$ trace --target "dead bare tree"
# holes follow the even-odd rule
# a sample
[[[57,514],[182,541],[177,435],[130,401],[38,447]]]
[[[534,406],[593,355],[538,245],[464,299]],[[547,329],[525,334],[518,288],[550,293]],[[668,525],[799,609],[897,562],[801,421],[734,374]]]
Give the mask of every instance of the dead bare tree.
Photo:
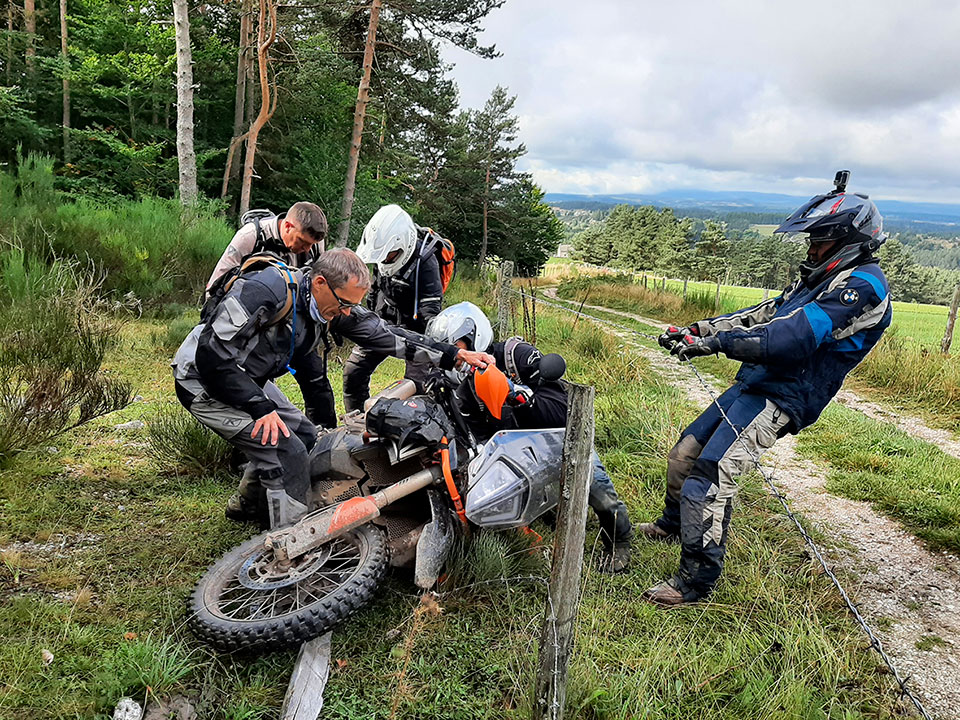
[[[260,131],[271,118],[276,108],[277,94],[275,89],[271,92],[268,73],[269,51],[276,38],[277,28],[276,6],[274,0],[259,0],[260,11],[257,38],[259,79],[261,92],[261,106],[258,114],[252,123],[246,139],[246,152],[243,173],[239,211],[241,215],[250,209],[251,189],[258,136]]]
[[[193,205],[197,198],[196,158],[194,150],[193,91],[192,56],[190,42],[188,8],[187,0],[173,0],[177,65],[177,145],[179,176],[179,187],[181,203],[185,206]]]
[[[347,170],[341,206],[341,219],[338,231],[337,246],[341,247],[346,245],[349,234],[350,223],[355,191],[356,176],[366,109],[369,99],[369,92],[379,16],[383,0],[372,0],[370,7],[370,15],[363,59],[363,70],[358,90]]]
[[[60,28],[61,54],[63,65],[62,71],[63,75],[62,82],[63,91],[62,95],[63,105],[62,121],[63,131],[63,157],[65,163],[70,161],[70,132],[71,122],[70,99],[70,80],[69,76],[70,66],[68,51],[67,10],[67,0],[60,0]]]
[[[221,194],[221,198],[226,198],[230,181],[236,179],[239,174],[239,166],[234,166],[234,159],[237,150],[248,134],[243,130],[250,125],[245,121],[246,113],[247,80],[250,67],[253,63],[251,41],[253,0],[241,0],[241,12],[236,86],[234,123],[231,142],[228,148]]]

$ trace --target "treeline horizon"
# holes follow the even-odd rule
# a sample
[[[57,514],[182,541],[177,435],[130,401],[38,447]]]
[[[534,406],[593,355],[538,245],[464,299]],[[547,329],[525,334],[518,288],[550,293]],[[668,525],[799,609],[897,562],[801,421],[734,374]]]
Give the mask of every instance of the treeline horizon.
[[[651,271],[680,278],[762,288],[781,289],[794,280],[806,253],[805,244],[761,233],[751,227],[752,213],[732,212],[730,221],[684,217],[687,210],[623,204],[609,209],[563,219],[577,231],[568,237],[575,258],[593,264],[633,271]],[[895,300],[936,304],[948,304],[960,279],[960,271],[918,264],[909,247],[898,236],[889,237],[878,253],[880,263],[891,285],[891,294]]]

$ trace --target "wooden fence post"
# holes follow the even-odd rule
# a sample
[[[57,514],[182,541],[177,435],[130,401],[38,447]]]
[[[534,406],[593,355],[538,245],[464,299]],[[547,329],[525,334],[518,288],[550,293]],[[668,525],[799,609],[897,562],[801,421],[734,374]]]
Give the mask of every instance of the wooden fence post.
[[[717,312],[719,309],[721,286],[721,282],[719,277],[717,281],[717,286],[716,290],[714,308]]]
[[[510,336],[511,316],[511,298],[514,263],[510,261],[504,261],[498,269],[497,278],[497,340],[504,340]]]
[[[567,671],[573,647],[574,630],[579,601],[589,486],[592,475],[592,455],[594,435],[594,387],[568,383],[568,411],[561,471],[561,495],[557,516],[552,565],[543,625],[541,631],[538,664],[532,715],[533,720],[562,720],[565,700]]]
[[[955,290],[949,314],[944,336],[941,345],[941,350],[943,354],[948,354],[952,341],[956,319],[960,305],[960,284],[958,284]]]
[[[684,278],[683,287],[683,291],[682,295],[683,301],[686,301],[687,297],[688,279],[687,277]]]
[[[323,705],[323,694],[330,670],[331,632],[327,633],[302,645],[288,687],[281,712],[281,720],[317,720]]]
[[[770,290],[768,288],[764,288],[764,292],[763,299],[765,301],[769,299]]]

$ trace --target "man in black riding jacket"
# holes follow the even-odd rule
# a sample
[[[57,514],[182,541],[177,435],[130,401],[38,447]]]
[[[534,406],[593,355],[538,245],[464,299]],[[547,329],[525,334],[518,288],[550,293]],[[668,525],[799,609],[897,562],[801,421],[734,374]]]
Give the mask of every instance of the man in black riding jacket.
[[[374,278],[367,302],[369,308],[390,323],[418,333],[424,332],[428,321],[440,312],[443,295],[440,269],[435,248],[440,239],[433,230],[417,226],[407,212],[397,205],[388,205],[379,209],[366,225],[356,254],[368,263],[375,264]],[[385,354],[358,345],[354,348],[344,366],[344,402],[346,411],[360,410],[369,395],[369,381],[374,371],[386,358]],[[422,385],[426,370],[422,365],[408,362],[404,376]]]
[[[271,527],[296,521],[305,511],[309,477],[308,453],[316,441],[317,425],[334,428],[336,421],[334,398],[326,373],[331,342],[345,338],[377,352],[449,369],[460,363],[482,367],[494,360],[490,355],[460,349],[390,325],[360,305],[370,285],[368,269],[352,250],[336,249],[323,253],[305,272],[276,266],[240,275],[206,321],[194,328],[177,352],[172,363],[178,400],[203,424],[221,435],[249,459],[247,481],[227,506],[228,518],[248,518],[256,514],[262,494]],[[271,381],[289,371],[293,373],[303,393],[306,416],[297,409]],[[286,316],[277,317],[289,305]]]
[[[565,369],[565,362],[557,354],[546,356],[552,367],[548,367],[540,350],[520,337],[490,344],[492,330],[485,315],[473,303],[465,302],[447,308],[427,327],[427,335],[437,340],[452,343],[462,348],[487,347],[497,365],[512,382],[522,385],[533,393],[524,402],[504,405],[499,420],[483,407],[463,373],[449,372],[447,377],[456,387],[457,404],[466,423],[477,439],[483,441],[504,429],[537,429],[562,428],[566,426],[568,401],[566,388],[559,380]],[[600,524],[603,553],[599,567],[603,572],[620,573],[628,568],[633,531],[626,506],[618,496],[610,477],[594,449],[592,456],[593,472],[588,501]]]

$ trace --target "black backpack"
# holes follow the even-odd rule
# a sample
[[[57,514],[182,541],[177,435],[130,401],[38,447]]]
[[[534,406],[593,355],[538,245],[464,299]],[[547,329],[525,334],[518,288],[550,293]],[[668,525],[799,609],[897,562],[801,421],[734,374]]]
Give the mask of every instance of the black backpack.
[[[201,322],[206,323],[213,317],[216,308],[236,281],[242,275],[260,271],[272,267],[283,274],[286,280],[287,295],[281,310],[269,321],[268,325],[280,324],[290,313],[296,299],[299,280],[299,273],[289,267],[282,259],[270,252],[263,252],[247,255],[240,264],[220,276],[208,290],[208,296],[201,309]]]
[[[270,250],[266,246],[266,239],[260,223],[264,220],[277,218],[276,213],[266,209],[253,209],[247,211],[241,216],[239,225],[241,228],[245,225],[250,223],[254,224],[256,233],[256,239],[253,251],[251,255],[260,253],[265,250]]]

